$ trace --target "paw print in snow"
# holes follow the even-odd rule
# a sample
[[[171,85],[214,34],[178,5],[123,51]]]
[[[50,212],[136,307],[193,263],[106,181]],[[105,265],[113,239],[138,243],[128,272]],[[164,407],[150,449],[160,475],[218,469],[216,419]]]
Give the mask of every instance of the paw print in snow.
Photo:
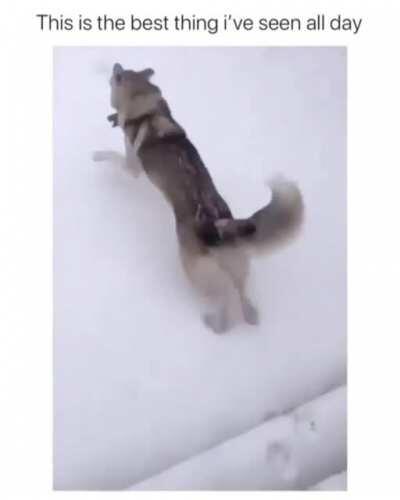
[[[298,473],[295,464],[293,463],[291,450],[289,446],[282,442],[274,441],[269,444],[267,448],[267,452],[266,457],[267,462],[270,466],[275,468],[282,478],[288,481],[296,478]]]

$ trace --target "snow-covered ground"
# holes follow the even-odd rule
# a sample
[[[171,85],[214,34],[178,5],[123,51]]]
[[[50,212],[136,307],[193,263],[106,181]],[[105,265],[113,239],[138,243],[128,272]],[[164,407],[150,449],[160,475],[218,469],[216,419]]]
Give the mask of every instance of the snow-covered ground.
[[[344,471],[340,472],[340,473],[332,475],[310,488],[312,490],[330,491],[347,490],[347,473]]]
[[[246,433],[224,443],[136,485],[131,489],[146,490],[270,490],[303,489],[335,472],[342,471],[346,465],[346,387],[340,387],[306,404],[283,416],[270,420]],[[331,484],[337,488],[337,479],[330,477],[316,485],[315,489],[326,489]]]
[[[346,382],[346,53],[344,48],[56,48],[54,57],[55,263],[54,403],[55,407],[54,484],[56,489],[123,489],[250,430],[267,420]],[[304,194],[307,218],[303,233],[294,244],[272,256],[253,261],[250,291],[262,314],[260,327],[239,325],[227,335],[218,336],[205,329],[200,319],[198,305],[179,265],[172,215],[164,200],[144,176],[136,180],[109,165],[91,162],[92,150],[123,147],[121,130],[111,128],[105,118],[110,112],[108,79],[111,66],[116,61],[134,69],[155,68],[154,82],[161,87],[177,120],[183,125],[202,156],[220,190],[237,215],[248,215],[267,201],[264,180],[277,171],[297,180]],[[332,468],[325,476],[340,472]]]

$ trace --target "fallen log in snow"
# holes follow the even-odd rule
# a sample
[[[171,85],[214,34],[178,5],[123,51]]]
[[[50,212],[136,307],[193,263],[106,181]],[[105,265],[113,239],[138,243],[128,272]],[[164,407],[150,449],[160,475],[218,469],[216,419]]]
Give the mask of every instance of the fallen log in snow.
[[[306,489],[331,475],[344,470],[346,466],[346,387],[342,386],[286,414],[268,421],[250,431],[196,456],[142,482],[136,484],[130,489],[141,490],[275,490]]]

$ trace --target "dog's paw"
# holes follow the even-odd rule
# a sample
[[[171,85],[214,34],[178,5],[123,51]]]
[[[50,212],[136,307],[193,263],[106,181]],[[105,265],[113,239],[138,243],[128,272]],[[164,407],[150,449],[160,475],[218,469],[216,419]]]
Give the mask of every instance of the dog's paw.
[[[246,323],[247,323],[251,325],[258,325],[259,323],[259,313],[256,307],[249,301],[245,301],[242,305],[243,316]]]
[[[108,150],[104,151],[94,151],[92,154],[92,160],[96,162],[110,161],[111,160],[114,158],[113,152],[111,151],[106,151]]]
[[[228,320],[227,319],[226,314],[219,312],[217,313],[208,313],[203,316],[203,321],[206,326],[211,329],[214,333],[219,334],[225,333],[229,328]]]

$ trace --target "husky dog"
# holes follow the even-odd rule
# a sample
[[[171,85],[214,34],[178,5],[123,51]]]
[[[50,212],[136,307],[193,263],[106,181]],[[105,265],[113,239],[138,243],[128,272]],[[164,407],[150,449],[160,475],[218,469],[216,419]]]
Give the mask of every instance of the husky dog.
[[[95,153],[95,161],[116,160],[137,175],[142,168],[149,178],[162,192],[171,206],[175,217],[177,235],[183,267],[190,281],[212,307],[203,317],[205,324],[215,332],[220,333],[227,331],[232,323],[232,300],[239,298],[244,321],[253,325],[258,323],[258,311],[247,296],[246,283],[249,270],[249,255],[253,251],[270,249],[293,238],[301,226],[304,211],[302,196],[296,184],[277,177],[268,183],[272,193],[271,202],[247,218],[235,218],[227,204],[218,192],[209,173],[196,149],[187,136],[183,128],[175,121],[159,88],[149,81],[154,72],[151,68],[140,71],[125,70],[120,64],[115,64],[110,81],[111,89],[111,105],[117,111],[107,118],[115,126],[119,126],[124,131],[126,158],[113,151],[102,151]]]

